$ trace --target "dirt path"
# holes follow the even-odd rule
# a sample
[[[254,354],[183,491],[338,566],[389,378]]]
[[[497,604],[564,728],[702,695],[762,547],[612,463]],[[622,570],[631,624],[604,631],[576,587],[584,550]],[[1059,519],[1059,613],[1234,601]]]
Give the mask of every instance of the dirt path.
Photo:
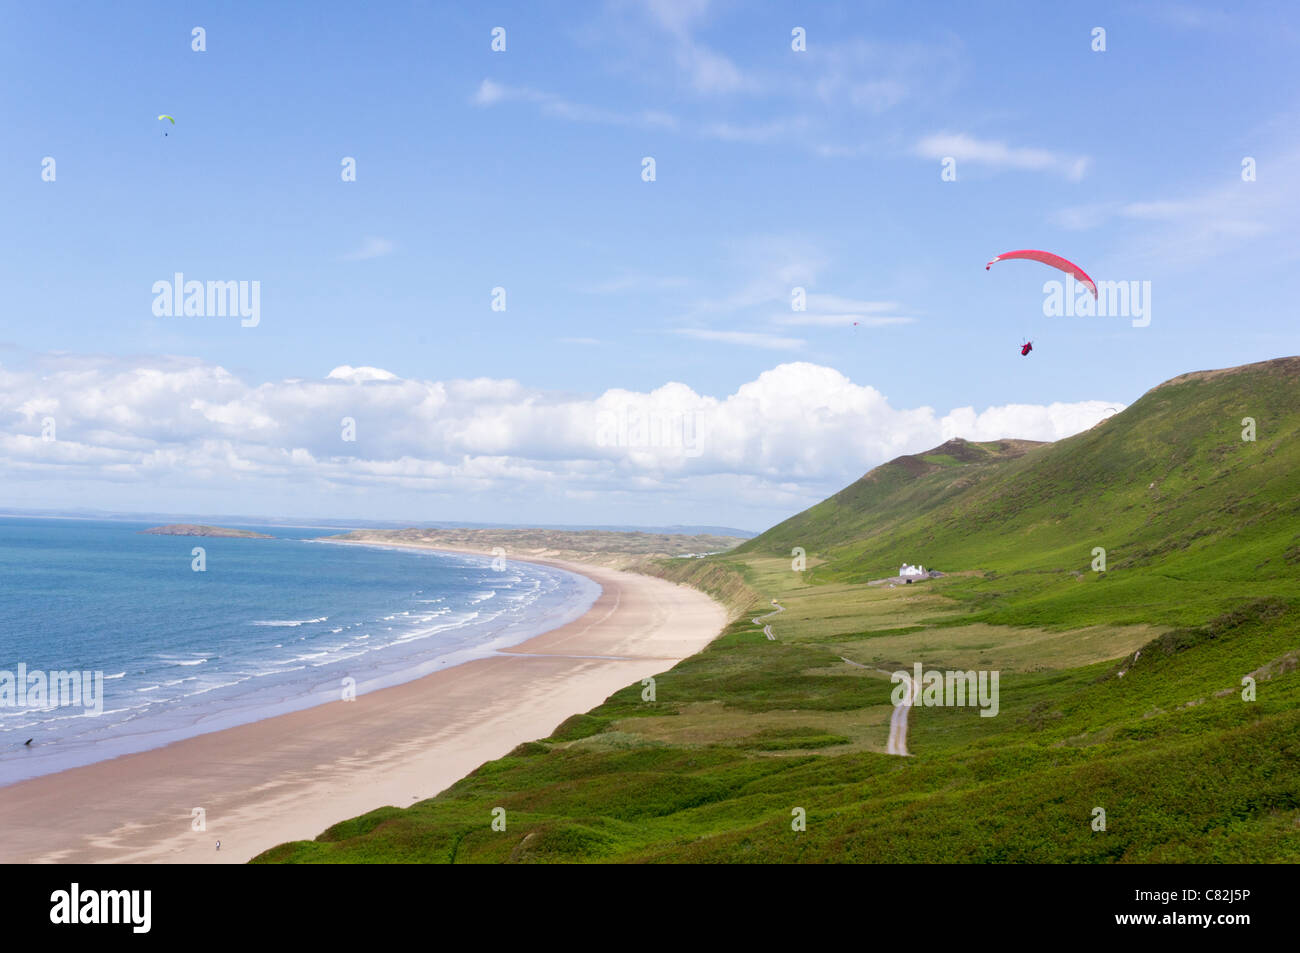
[[[890,731],[886,753],[902,756],[909,756],[907,745],[908,719],[910,710],[915,700],[918,689],[916,682],[910,676],[904,675],[906,687],[906,692],[903,700],[895,706],[891,716]]]
[[[902,756],[910,756],[907,745],[908,715],[915,700],[918,687],[913,679],[904,673],[904,677],[907,688],[904,699],[895,708],[891,715],[890,732],[887,744],[887,753]],[[841,660],[852,666],[862,668],[871,668],[841,656]],[[881,669],[873,670],[892,677],[894,673]]]
[[[753,618],[751,621],[756,625],[762,624],[761,620],[768,618],[781,612],[785,611],[784,607],[779,605],[774,598],[771,603],[777,608],[775,610],[766,614]],[[763,625],[763,632],[769,640],[775,641],[775,637],[772,631],[771,623]]]

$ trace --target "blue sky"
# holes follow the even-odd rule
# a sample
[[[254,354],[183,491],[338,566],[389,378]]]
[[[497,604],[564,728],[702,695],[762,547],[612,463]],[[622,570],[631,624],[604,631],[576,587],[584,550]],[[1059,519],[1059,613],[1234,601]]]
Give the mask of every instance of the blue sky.
[[[1296,131],[1300,14],[1289,4],[980,4],[646,2],[580,4],[7,4],[0,8],[0,113],[6,133],[0,160],[4,471],[14,505],[208,509],[328,516],[552,522],[725,523],[761,530],[892,455],[962,431],[953,410],[1019,407],[961,435],[1060,437],[1175,374],[1296,353],[1295,302],[1283,291],[1300,255],[1300,135]],[[580,452],[572,435],[544,438],[614,391],[650,396],[671,383],[709,405],[717,449],[687,459]],[[999,251],[1053,249],[1102,280],[1151,281],[1152,323],[1043,317],[1042,265],[982,266]],[[154,317],[151,285],[180,271],[189,279],[260,281],[259,326],[219,317]],[[440,404],[441,437],[411,435],[433,413],[400,388],[479,379]],[[366,390],[364,432],[385,440],[335,446],[339,397]],[[60,423],[56,449],[34,442],[47,415]],[[808,314],[790,312],[792,286],[814,296]],[[298,381],[333,382],[310,395],[278,393]],[[564,406],[565,423],[519,412]],[[940,181],[942,156],[956,157],[957,181]],[[356,158],[357,182],[340,181],[342,157]],[[506,52],[490,50],[492,28],[506,29]],[[642,157],[656,159],[656,181],[641,181]],[[1256,159],[1257,181],[1242,182],[1242,158]],[[791,50],[792,28],[806,29],[807,51]],[[206,52],[191,50],[193,27],[206,29]],[[495,286],[506,288],[507,310],[489,308]],[[56,160],[56,181],[41,181],[45,156]],[[1091,49],[1097,26],[1106,28],[1106,52]],[[156,114],[177,117],[165,138]]]

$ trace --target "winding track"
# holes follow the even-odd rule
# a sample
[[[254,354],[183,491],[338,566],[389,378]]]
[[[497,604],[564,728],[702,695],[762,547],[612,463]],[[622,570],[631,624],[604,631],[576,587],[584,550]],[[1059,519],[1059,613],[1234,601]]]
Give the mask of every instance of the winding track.
[[[918,686],[910,676],[904,675],[906,688],[905,696],[895,708],[891,715],[890,730],[887,746],[887,754],[902,756],[910,756],[907,746],[907,739],[909,712],[915,700]],[[786,610],[774,598],[771,604],[777,607],[771,612],[752,618],[753,625],[763,625],[763,633],[770,641],[776,641],[770,624],[765,624],[761,621]],[[864,668],[870,667],[841,656],[842,661],[853,666]],[[893,673],[880,669],[874,670],[892,677]]]
[[[888,741],[887,753],[902,756],[909,756],[907,745],[908,720],[910,709],[916,698],[918,687],[914,679],[909,676],[905,675],[906,693],[904,698],[894,709],[891,715],[890,733]]]
[[[907,690],[904,698],[894,709],[891,715],[890,732],[887,744],[887,753],[902,756],[910,756],[907,745],[908,715],[916,697],[918,687],[913,679],[904,673]],[[840,656],[841,660],[852,666],[866,669],[871,667]],[[892,677],[894,673],[878,668],[874,670]]]
[[[768,618],[781,612],[785,611],[784,607],[779,605],[774,598],[771,603],[777,608],[775,610],[766,614],[753,618],[751,621],[756,625],[762,624],[761,620]],[[775,641],[775,637],[772,631],[771,623],[763,625],[763,632],[769,640]]]

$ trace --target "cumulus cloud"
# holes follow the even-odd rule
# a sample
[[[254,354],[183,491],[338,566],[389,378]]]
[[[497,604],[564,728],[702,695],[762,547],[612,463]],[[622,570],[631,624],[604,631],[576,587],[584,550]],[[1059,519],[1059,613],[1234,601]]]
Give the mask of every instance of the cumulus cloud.
[[[188,358],[151,359],[147,367],[106,359],[57,358],[30,370],[0,369],[0,471],[6,480],[159,486],[201,493],[207,486],[239,484],[247,494],[297,487],[295,499],[325,498],[342,487],[399,494],[441,494],[458,502],[477,494],[501,501],[534,500],[542,513],[548,500],[582,501],[625,512],[654,500],[664,522],[678,512],[701,513],[719,505],[788,512],[814,502],[895,455],[928,449],[956,436],[979,440],[1007,437],[1054,440],[1085,429],[1123,405],[1102,401],[955,409],[943,415],[929,407],[895,408],[883,394],[828,367],[805,362],[782,363],[724,396],[705,395],[674,381],[649,391],[612,389],[591,398],[530,388],[514,380],[484,378],[438,381],[404,379],[381,368],[343,366],[320,378],[250,383],[215,365]],[[345,417],[354,422],[356,440],[343,439]],[[56,440],[42,439],[43,426],[53,420]]]
[[[333,379],[360,382],[382,380],[396,380],[396,375],[383,369],[365,366],[355,368],[349,365],[342,365],[329,372],[326,379]]]

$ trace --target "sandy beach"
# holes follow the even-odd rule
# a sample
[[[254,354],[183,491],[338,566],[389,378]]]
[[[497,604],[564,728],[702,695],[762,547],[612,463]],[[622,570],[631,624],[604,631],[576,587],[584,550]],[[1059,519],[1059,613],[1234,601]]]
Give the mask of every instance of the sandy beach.
[[[592,708],[620,688],[663,671],[707,645],[726,624],[725,609],[699,591],[646,576],[554,560],[536,560],[584,575],[601,584],[602,594],[582,618],[500,653],[362,696],[180,741],[163,747],[0,787],[0,862],[143,862],[240,863],[283,841],[313,838],[332,824],[386,805],[405,806],[435,795],[486,761],[502,756],[521,743],[548,735],[566,717]],[[192,830],[194,808],[205,811],[206,831]]]

